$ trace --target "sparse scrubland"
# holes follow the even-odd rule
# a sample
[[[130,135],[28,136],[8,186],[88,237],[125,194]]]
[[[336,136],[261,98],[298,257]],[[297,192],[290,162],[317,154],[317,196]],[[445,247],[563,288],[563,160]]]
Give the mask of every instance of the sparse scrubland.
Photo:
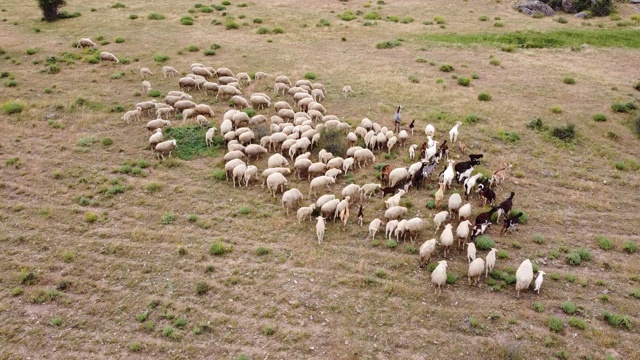
[[[456,359],[640,359],[637,341],[640,318],[639,204],[640,174],[640,26],[638,5],[618,1],[613,16],[578,19],[562,12],[562,20],[518,13],[510,2],[452,1],[327,1],[312,7],[302,0],[212,3],[66,1],[56,21],[43,21],[37,1],[6,0],[0,4],[0,139],[0,334],[2,359],[130,358],[135,359],[387,359],[439,358]],[[466,251],[448,250],[446,282],[439,297],[433,290],[430,273],[444,256],[438,245],[426,266],[419,268],[419,245],[434,236],[433,215],[446,209],[450,194],[465,191],[455,180],[439,203],[434,201],[443,160],[420,191],[413,187],[399,200],[406,220],[419,216],[424,222],[415,242],[385,234],[385,205],[378,193],[363,203],[364,226],[357,225],[360,195],[354,195],[347,224],[327,219],[322,244],[316,238],[316,210],[298,223],[296,210],[330,191],[324,186],[309,200],[309,182],[287,174],[287,189],[298,188],[305,197],[287,217],[280,200],[259,184],[269,156],[248,160],[260,170],[248,186],[235,187],[226,178],[223,157],[227,149],[219,129],[232,100],[190,89],[195,104],[208,104],[215,114],[204,119],[217,128],[209,147],[205,142],[207,127],[169,111],[170,126],[163,128],[164,140],[176,139],[177,147],[161,161],[149,147],[148,121],[156,118],[155,108],[128,123],[122,117],[144,101],[162,102],[195,63],[249,75],[240,88],[244,98],[258,92],[271,96],[270,108],[245,110],[246,114],[266,116],[267,124],[251,125],[257,143],[268,134],[276,101],[294,103],[291,97],[272,92],[278,74],[325,85],[324,109],[355,129],[365,117],[391,129],[398,104],[402,104],[402,129],[408,131],[407,145],[374,152],[377,161],[339,175],[330,190],[341,201],[341,190],[348,184],[380,183],[385,166],[409,167],[409,145],[426,142],[425,125],[435,126],[435,141],[449,140],[448,131],[460,120],[458,143],[449,143],[449,157],[459,163],[470,154],[485,154],[475,171],[488,177],[508,163],[507,178],[494,188],[498,205],[515,191],[512,214],[522,213],[517,229],[500,236],[501,224],[492,224],[480,238],[475,257],[484,259],[491,247],[498,249],[494,269],[475,286],[468,285]],[[516,269],[525,258],[546,274],[539,295],[530,287],[515,295]],[[326,131],[320,141],[341,157],[350,145],[327,138]],[[474,191],[469,198],[474,216],[489,210]],[[369,224],[375,217],[383,220],[374,240],[367,237]],[[90,37],[97,47],[77,48],[77,40]],[[100,61],[100,52],[114,53],[120,62]],[[163,66],[172,66],[179,74],[163,76]],[[148,80],[153,91],[143,91],[141,81]],[[318,162],[318,148],[313,147],[311,159]],[[141,78],[141,67],[154,73]]]

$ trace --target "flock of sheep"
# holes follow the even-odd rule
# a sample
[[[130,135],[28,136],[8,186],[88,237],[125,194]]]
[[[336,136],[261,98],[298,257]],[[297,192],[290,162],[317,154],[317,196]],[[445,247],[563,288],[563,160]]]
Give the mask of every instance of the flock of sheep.
[[[463,193],[467,201],[477,192],[484,205],[491,204],[491,210],[476,215],[474,224],[470,221],[472,214],[471,203],[462,204],[462,196],[455,192],[449,197],[447,210],[436,213],[433,220],[436,234],[443,227],[438,241],[434,238],[423,242],[419,251],[420,268],[430,260],[439,244],[443,249],[443,258],[431,273],[431,279],[438,295],[447,279],[447,256],[456,239],[458,250],[467,245],[468,273],[469,285],[478,284],[483,271],[486,277],[495,265],[497,249],[492,248],[484,259],[476,256],[475,239],[489,228],[493,214],[497,213],[497,223],[504,215],[504,225],[500,235],[516,227],[521,214],[511,214],[513,195],[495,207],[496,194],[493,189],[504,180],[511,166],[506,164],[487,178],[480,173],[473,174],[474,166],[479,164],[483,154],[469,154],[470,160],[456,164],[450,157],[446,138],[441,144],[435,139],[435,127],[430,124],[425,127],[425,140],[421,147],[414,143],[408,147],[410,159],[416,162],[407,167],[392,168],[388,165],[381,167],[381,183],[349,184],[342,189],[340,199],[331,193],[317,195],[326,188],[330,192],[338,177],[375,164],[375,152],[392,152],[395,147],[406,147],[410,136],[414,136],[414,122],[397,133],[365,117],[356,128],[328,113],[322,104],[327,93],[323,85],[305,80],[291,81],[284,75],[276,76],[272,85],[273,92],[286,98],[272,104],[270,96],[264,93],[252,93],[246,98],[241,90],[253,81],[264,82],[271,76],[262,72],[255,72],[254,80],[245,72],[235,74],[228,68],[213,68],[196,63],[191,65],[189,73],[177,80],[181,91],[169,91],[163,103],[152,100],[137,103],[132,110],[125,113],[123,119],[128,123],[154,111],[157,118],[147,122],[150,148],[163,160],[179,146],[175,139],[164,140],[163,127],[172,125],[168,118],[181,113],[183,123],[194,117],[198,124],[208,127],[204,141],[210,147],[217,129],[207,119],[215,115],[210,105],[194,103],[189,91],[198,90],[228,101],[233,108],[224,113],[219,129],[228,149],[224,156],[226,180],[230,177],[234,186],[247,186],[258,179],[259,168],[249,162],[268,155],[267,166],[261,173],[262,187],[266,186],[272,196],[282,193],[281,202],[287,217],[290,210],[295,210],[299,223],[316,215],[316,233],[319,245],[323,242],[328,220],[339,220],[346,226],[350,216],[350,207],[359,204],[358,223],[362,227],[364,219],[364,205],[373,198],[392,196],[384,201],[385,237],[415,241],[426,224],[423,218],[401,219],[409,210],[400,205],[402,196],[414,187],[417,192],[432,175],[442,160],[447,166],[438,176],[439,190],[434,194],[436,207],[444,200],[445,192],[450,189],[454,178],[463,185]],[[315,162],[312,153],[324,130],[333,129],[344,133],[350,146],[345,154],[333,154],[320,148]],[[534,276],[532,262],[526,258],[516,272],[516,293],[528,288]],[[305,178],[310,182],[307,198],[317,200],[307,206],[299,206],[305,197],[299,188],[288,188],[288,176],[296,177],[300,181]],[[460,121],[448,132],[450,144],[458,143],[458,150],[464,155],[466,147],[462,141],[458,141]],[[258,109],[273,109],[274,114],[269,119],[261,113],[251,117],[241,109],[251,108]],[[368,237],[374,238],[384,221],[375,217],[368,226]],[[145,77],[153,75],[149,68],[141,68],[142,88],[145,93],[151,91],[151,84]],[[255,126],[269,123],[270,134],[256,139]],[[171,66],[163,66],[163,78],[174,77],[180,73]],[[535,291],[539,292],[545,272],[540,271],[535,283]],[[101,60],[118,62],[114,54],[100,54]],[[95,46],[89,39],[79,39],[78,47]],[[345,98],[353,93],[349,85],[342,88]],[[458,222],[454,235],[453,220]],[[365,147],[355,145],[360,141]]]

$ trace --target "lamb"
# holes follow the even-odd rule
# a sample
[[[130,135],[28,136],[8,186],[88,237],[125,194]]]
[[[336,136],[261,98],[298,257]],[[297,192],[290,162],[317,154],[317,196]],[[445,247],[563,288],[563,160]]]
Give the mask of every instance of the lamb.
[[[421,268],[426,264],[427,264],[430,259],[432,254],[435,250],[436,244],[436,238],[425,241],[421,246],[419,252],[419,267]]]
[[[447,224],[444,229],[440,236],[440,243],[444,248],[444,256],[446,259],[447,251],[451,245],[452,247],[454,240],[454,238],[451,224]]]
[[[208,129],[205,135],[205,143],[207,147],[210,147],[213,143],[213,138],[217,129],[214,127],[212,127]]]
[[[334,184],[335,182],[335,178],[330,177],[326,176],[319,176],[311,180],[309,194],[310,198],[315,191],[315,190],[321,187],[326,186],[331,192],[330,184]]]
[[[382,223],[383,222],[379,219],[377,218],[373,220],[372,220],[369,226],[368,238],[369,236],[372,237],[372,240],[375,241],[375,235]]]
[[[311,220],[311,216],[316,207],[315,203],[310,205],[311,206],[304,207],[300,207],[297,211],[297,217],[299,224],[300,224],[302,220],[308,217],[310,221]]]
[[[465,219],[469,219],[472,214],[472,210],[471,205],[472,204],[468,203],[459,208],[458,213],[458,220]]]
[[[174,76],[178,74],[178,72],[174,67],[170,66],[163,66],[162,68],[162,72],[165,79],[166,78],[169,76],[173,77]]]
[[[539,294],[543,280],[543,275],[547,274],[543,271],[541,269],[538,273],[538,275],[535,281],[535,286],[534,291],[538,294]]]
[[[428,136],[432,136],[432,138],[435,134],[435,129],[433,125],[429,124],[425,127],[425,135]]]
[[[101,52],[99,56],[100,61],[107,61],[112,62],[119,63],[119,59],[113,54],[108,52]]]
[[[399,206],[395,206],[386,210],[384,215],[387,220],[387,221],[397,219],[403,215],[406,214],[408,209],[405,207]]]
[[[159,128],[163,128],[165,126],[170,126],[172,125],[170,121],[168,120],[159,119],[155,119],[148,122],[146,126],[148,131],[151,132]]]
[[[446,268],[447,270],[447,264],[446,260],[439,260],[438,264],[431,274],[431,280],[436,288],[436,291],[440,296],[441,292],[441,287],[446,283],[447,277]]]
[[[405,192],[403,189],[399,190],[397,194],[394,195],[384,202],[386,208],[388,209],[388,208],[400,205],[400,199]]]
[[[155,130],[155,132],[150,136],[149,141],[149,143],[152,150],[154,150],[156,145],[161,142],[164,141],[164,137],[162,132],[162,128],[159,128]]]
[[[398,226],[399,222],[398,220],[392,220],[387,222],[385,230],[385,237],[388,237],[386,238],[391,239],[391,237]]]
[[[459,194],[455,193],[450,196],[448,203],[448,210],[450,214],[450,217],[453,218],[453,211],[457,211],[460,207],[462,202],[461,197]]]
[[[459,133],[458,130],[459,126],[463,124],[461,123],[459,120],[449,132],[450,140],[453,144],[454,143],[457,141],[458,133]]]
[[[268,160],[268,167],[271,168],[283,166],[288,166],[289,164],[287,160],[281,154],[277,153],[272,155],[271,155]]]
[[[325,227],[324,217],[318,216],[316,219],[318,220],[316,226],[316,232],[318,240],[318,244],[321,245],[324,237]]]
[[[515,193],[511,191],[510,196],[510,197],[498,205],[497,216],[496,223],[498,223],[503,214],[505,216],[509,214],[512,208],[513,196],[514,198]]]
[[[177,144],[175,139],[171,140],[163,141],[155,146],[154,150],[157,154],[158,159],[159,158],[161,157],[163,161],[165,159],[164,155],[168,153],[168,157],[171,157],[171,154],[174,149],[177,148]]]
[[[495,265],[496,259],[496,252],[499,251],[495,248],[491,248],[489,252],[486,257],[486,268],[485,277],[488,277],[488,273],[492,271]]]
[[[246,165],[242,160],[238,159],[233,159],[231,160],[225,164],[225,175],[227,182],[228,180],[229,175],[232,175],[233,169],[241,164]]]
[[[150,92],[152,88],[151,87],[151,83],[148,81],[145,80],[141,82],[142,91],[146,93],[148,93]]]
[[[467,247],[467,258],[469,263],[471,263],[476,257],[476,248],[474,243],[472,242],[468,242],[470,243],[466,243]]]
[[[270,191],[271,192],[273,197],[275,198],[277,192],[279,187],[281,187],[283,192],[284,192],[284,188],[287,184],[287,179],[282,174],[278,172],[274,172],[267,177],[266,181],[267,187]]]
[[[286,214],[288,217],[289,213],[289,208],[290,208],[297,205],[299,201],[303,199],[303,195],[297,188],[293,188],[283,193],[281,203],[282,201],[282,207],[286,210]]]
[[[456,237],[458,241],[458,249],[462,249],[462,244],[466,242],[469,237],[471,223],[468,219],[459,223],[456,229]]]
[[[184,109],[182,112],[182,122],[190,122],[189,119],[195,115],[195,110],[193,109]]]
[[[516,288],[517,298],[519,298],[520,291],[528,288],[530,284],[533,279],[533,269],[531,261],[529,259],[525,259],[518,268],[516,272]]]
[[[409,148],[409,156],[411,160],[414,160],[416,155],[415,152],[416,148],[418,147],[417,144],[412,144]]]
[[[76,47],[78,48],[91,47],[95,47],[98,45],[92,41],[88,38],[81,38],[76,43]]]
[[[405,228],[405,232],[409,232],[409,237],[412,242],[417,238],[418,234],[418,233],[422,228],[424,226],[424,222],[421,218],[417,217],[410,219],[406,222]]]
[[[265,80],[267,78],[268,74],[264,73],[266,72],[259,71],[254,74],[254,77],[257,82],[258,81]]]
[[[343,87],[343,93],[345,98],[349,95],[351,95],[353,91],[351,87],[352,86],[347,85]]]
[[[234,189],[236,186],[236,179],[238,183],[239,188],[242,184],[242,181],[244,177],[245,170],[247,169],[246,165],[242,164],[238,164],[240,165],[235,166],[232,171],[232,178]]]
[[[381,184],[369,183],[367,183],[362,186],[359,191],[360,193],[361,199],[366,198],[368,195],[369,199],[377,190],[381,189]]]
[[[285,92],[289,90],[289,86],[287,84],[281,83],[277,83],[274,85],[273,92],[277,94],[283,93],[281,94],[285,96]]]
[[[171,113],[175,112],[175,110],[172,106],[168,105],[165,107],[157,108],[156,113],[157,118],[162,118],[163,115],[166,115],[167,119]]]
[[[124,115],[123,118],[129,125],[131,118],[135,118],[138,122],[140,120],[140,116],[142,111],[142,108],[140,107],[136,107],[136,110],[127,111]]]
[[[153,75],[153,74],[150,69],[144,67],[140,69],[139,72],[143,79],[147,76],[145,75]]]
[[[484,260],[481,258],[477,258],[472,261],[469,265],[468,274],[468,279],[470,287],[472,284],[472,279],[476,280],[475,281],[474,285],[479,285],[479,282],[483,271],[485,266]]]
[[[248,187],[250,180],[257,177],[258,169],[257,167],[253,165],[249,165],[246,170],[245,170],[243,179],[245,183],[245,187]]]
[[[434,217],[435,232],[436,234],[442,224],[444,223],[449,216],[449,212],[445,211],[440,211],[442,212],[437,213]]]
[[[447,160],[448,164],[448,166],[444,172],[443,177],[443,182],[449,189],[451,186],[451,184],[454,177],[454,172],[453,165],[455,162],[455,160]]]

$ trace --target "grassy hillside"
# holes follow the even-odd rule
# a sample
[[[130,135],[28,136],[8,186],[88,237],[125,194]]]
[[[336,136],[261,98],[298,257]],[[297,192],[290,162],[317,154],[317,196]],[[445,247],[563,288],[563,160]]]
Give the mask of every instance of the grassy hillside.
[[[94,0],[70,0],[63,9],[80,17],[43,23],[36,2],[7,1],[0,5],[0,120],[3,130],[0,143],[0,311],[1,358],[262,359],[266,358],[333,359],[445,359],[640,359],[636,341],[640,324],[639,205],[639,108],[640,8],[620,2],[616,16],[578,20],[568,13],[538,20],[513,11],[510,2],[476,1],[266,1],[205,4],[163,1],[124,1],[121,6]],[[434,124],[439,142],[456,122],[461,120],[460,137],[470,153],[485,153],[480,171],[489,175],[507,162],[514,166],[506,181],[495,189],[499,202],[515,191],[514,209],[525,212],[528,219],[516,232],[500,237],[500,224],[489,228],[488,235],[500,250],[495,271],[477,287],[468,286],[465,254],[455,251],[448,258],[449,285],[436,298],[429,272],[443,256],[440,247],[427,267],[419,270],[417,252],[423,241],[435,237],[432,216],[440,210],[427,207],[438,187],[433,178],[423,190],[411,189],[400,204],[427,222],[415,243],[387,241],[381,229],[374,240],[367,237],[367,223],[385,215],[381,197],[365,201],[365,227],[356,225],[358,203],[352,204],[349,224],[328,223],[323,245],[317,245],[314,222],[298,223],[258,181],[247,188],[235,188],[221,176],[225,148],[218,137],[214,148],[204,149],[204,131],[175,118],[167,137],[179,138],[179,152],[162,162],[148,149],[147,116],[127,124],[121,117],[137,103],[154,98],[141,90],[139,69],[146,66],[155,74],[147,78],[161,101],[170,90],[178,90],[177,77],[163,78],[161,68],[169,64],[185,75],[195,62],[251,74],[264,70],[270,77],[242,89],[247,98],[253,91],[271,94],[275,75],[288,75],[293,81],[307,77],[326,86],[326,111],[355,126],[365,117],[391,128],[396,105],[403,104],[403,129],[414,119],[417,129],[408,144],[425,142],[424,126]],[[547,274],[539,296],[530,289],[516,299],[513,274],[526,257]],[[84,36],[120,58],[120,64],[95,64],[95,52],[71,46]],[[336,196],[346,184],[380,182],[372,164],[330,186]],[[376,164],[410,166],[408,147],[398,147],[389,154],[376,152]],[[195,90],[194,101],[211,105],[217,115],[209,120],[218,128],[229,103]],[[308,183],[289,176],[289,187],[301,189],[307,206]],[[576,136],[565,142],[552,134],[570,126]],[[455,145],[449,155],[458,162],[467,159]],[[474,215],[483,211],[481,199],[472,196]],[[262,171],[268,165],[264,157],[253,163]],[[354,88],[352,97],[341,94],[345,84]],[[256,111],[270,118],[273,108]],[[481,93],[490,95],[490,101],[479,101]],[[272,95],[272,102],[291,99]],[[446,197],[463,186],[455,184]]]

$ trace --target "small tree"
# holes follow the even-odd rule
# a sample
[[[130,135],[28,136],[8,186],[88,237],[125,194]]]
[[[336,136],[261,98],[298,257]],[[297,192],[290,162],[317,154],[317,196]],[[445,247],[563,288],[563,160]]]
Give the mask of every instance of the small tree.
[[[58,8],[67,4],[65,0],[37,0],[39,8],[42,10],[43,14],[45,20],[49,22],[56,20],[58,17]]]

